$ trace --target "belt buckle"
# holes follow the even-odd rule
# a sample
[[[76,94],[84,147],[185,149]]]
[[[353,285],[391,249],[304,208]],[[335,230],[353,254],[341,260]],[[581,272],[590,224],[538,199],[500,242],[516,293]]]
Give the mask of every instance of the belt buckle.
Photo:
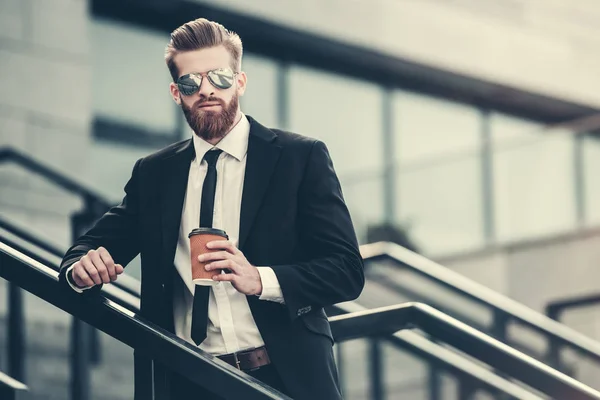
[[[240,361],[237,354],[239,354],[236,352],[234,353],[233,354],[236,368],[241,371]]]

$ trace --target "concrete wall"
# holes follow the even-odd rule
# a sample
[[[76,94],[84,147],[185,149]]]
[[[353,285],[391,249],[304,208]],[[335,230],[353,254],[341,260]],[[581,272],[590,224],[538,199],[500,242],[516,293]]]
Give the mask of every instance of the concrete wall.
[[[250,2],[243,0],[189,0],[211,4],[356,44],[375,48],[383,52],[464,74],[506,84],[520,88],[596,106],[600,106],[600,92],[588,89],[600,85],[600,75],[596,73],[600,65],[600,56],[597,50],[600,40],[600,6],[595,0],[506,0],[502,1],[460,0],[451,1],[441,0],[317,0],[306,1],[254,0]]]

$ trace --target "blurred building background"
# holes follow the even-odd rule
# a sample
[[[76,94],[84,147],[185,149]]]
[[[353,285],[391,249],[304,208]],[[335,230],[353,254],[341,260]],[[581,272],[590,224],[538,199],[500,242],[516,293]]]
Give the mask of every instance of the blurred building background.
[[[600,292],[600,153],[600,51],[600,3],[590,0],[367,0],[246,1],[88,0],[0,0],[0,148],[10,147],[91,188],[116,204],[136,159],[191,135],[183,116],[168,94],[169,75],[162,56],[172,30],[187,20],[206,16],[239,33],[246,47],[242,65],[249,78],[247,94],[242,98],[242,110],[267,126],[285,129],[324,140],[330,149],[361,243],[387,239],[412,246],[419,252],[540,312],[550,301]],[[84,205],[81,199],[8,162],[0,165],[0,215],[37,233],[64,248],[71,242],[70,217]],[[593,308],[570,313],[563,322],[595,338],[600,338],[600,319]],[[40,306],[35,318],[57,321]],[[137,260],[128,269],[131,275],[140,276]],[[6,311],[0,300],[0,315]]]

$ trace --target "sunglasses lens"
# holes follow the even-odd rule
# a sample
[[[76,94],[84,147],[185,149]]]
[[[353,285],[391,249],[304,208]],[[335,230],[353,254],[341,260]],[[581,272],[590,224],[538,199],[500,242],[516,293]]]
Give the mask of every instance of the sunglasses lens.
[[[188,74],[183,76],[178,79],[177,83],[179,90],[182,94],[187,96],[191,95],[195,93],[199,90],[201,83],[201,77],[198,77],[192,74]]]
[[[225,89],[230,88],[233,84],[234,78],[234,74],[232,70],[228,69],[219,69],[208,72],[207,76],[212,84],[216,87],[221,89]]]

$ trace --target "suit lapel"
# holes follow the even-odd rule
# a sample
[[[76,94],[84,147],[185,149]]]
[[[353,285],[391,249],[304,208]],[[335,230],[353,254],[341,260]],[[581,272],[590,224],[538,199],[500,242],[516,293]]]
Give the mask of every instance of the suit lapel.
[[[247,238],[254,220],[262,202],[281,152],[281,147],[271,143],[275,140],[276,136],[272,131],[261,125],[249,116],[248,118],[251,124],[248,147],[245,176],[242,197],[240,220],[240,230],[238,248],[242,249]]]
[[[183,205],[187,186],[190,164],[195,155],[193,144],[191,139],[181,146],[175,153],[165,160],[162,172],[161,187],[161,208],[162,232],[162,242],[165,266],[169,267],[173,265],[179,232]]]

